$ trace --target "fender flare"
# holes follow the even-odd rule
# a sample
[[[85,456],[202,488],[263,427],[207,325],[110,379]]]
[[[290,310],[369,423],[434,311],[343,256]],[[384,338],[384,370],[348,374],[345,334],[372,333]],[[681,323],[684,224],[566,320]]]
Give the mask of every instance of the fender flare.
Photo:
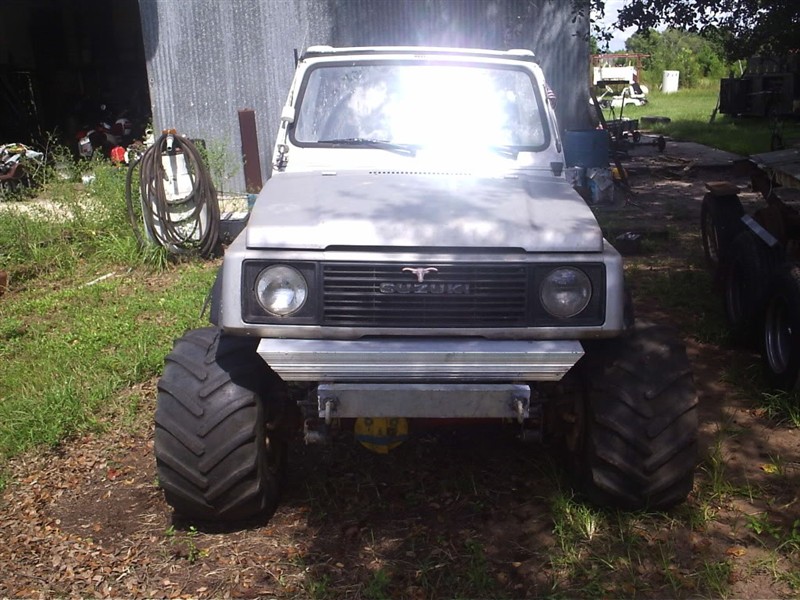
[[[201,319],[205,314],[207,310],[209,314],[209,322],[216,326],[220,326],[222,302],[222,281],[223,271],[221,265],[217,271],[214,281],[204,303],[201,313]]]

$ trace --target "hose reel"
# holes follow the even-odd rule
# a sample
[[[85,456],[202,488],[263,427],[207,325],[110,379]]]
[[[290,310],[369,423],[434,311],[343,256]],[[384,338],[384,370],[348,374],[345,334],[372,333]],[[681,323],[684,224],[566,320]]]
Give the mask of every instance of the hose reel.
[[[202,155],[194,143],[174,130],[164,130],[161,135],[138,159],[130,163],[126,179],[126,199],[129,218],[138,241],[143,247],[149,243],[162,246],[174,255],[195,254],[205,257],[213,255],[219,246],[220,211],[216,189]],[[132,178],[137,165],[139,169],[139,185],[141,205],[141,221],[144,227],[143,235],[132,196]]]

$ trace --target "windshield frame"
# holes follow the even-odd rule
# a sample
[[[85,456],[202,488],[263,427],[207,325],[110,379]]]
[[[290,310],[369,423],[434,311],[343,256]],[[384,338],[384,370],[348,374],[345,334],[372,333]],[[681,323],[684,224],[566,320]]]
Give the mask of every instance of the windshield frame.
[[[517,155],[523,152],[535,153],[545,151],[552,143],[551,120],[548,114],[548,108],[542,94],[539,82],[532,71],[523,64],[498,63],[493,61],[471,60],[462,60],[454,61],[451,57],[443,58],[409,59],[380,59],[336,60],[313,63],[307,68],[297,94],[295,104],[295,113],[299,118],[309,83],[314,72],[318,69],[337,67],[380,66],[430,66],[487,69],[492,70],[509,70],[524,74],[530,81],[541,125],[543,141],[537,145],[503,145]],[[375,149],[375,145],[366,140],[363,144],[355,143],[342,144],[335,141],[327,142],[298,140],[295,134],[297,121],[288,125],[287,135],[292,145],[303,148]],[[426,147],[420,144],[420,150]],[[387,140],[390,144],[395,142]]]

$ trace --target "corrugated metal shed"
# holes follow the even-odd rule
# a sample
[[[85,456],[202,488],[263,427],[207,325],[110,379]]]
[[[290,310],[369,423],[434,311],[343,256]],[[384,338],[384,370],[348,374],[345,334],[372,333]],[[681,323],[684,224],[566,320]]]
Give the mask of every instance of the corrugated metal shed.
[[[239,159],[241,154],[237,112],[247,107],[255,110],[263,178],[269,177],[270,156],[279,116],[294,69],[293,51],[317,44],[340,46],[381,45],[426,45],[499,49],[532,48],[558,97],[558,110],[562,127],[572,130],[590,125],[588,106],[588,19],[582,15],[573,21],[573,4],[589,4],[585,0],[360,0],[139,0],[155,130],[172,127],[193,138],[200,138],[218,148],[224,146],[231,178],[225,190],[244,191],[244,180]]]

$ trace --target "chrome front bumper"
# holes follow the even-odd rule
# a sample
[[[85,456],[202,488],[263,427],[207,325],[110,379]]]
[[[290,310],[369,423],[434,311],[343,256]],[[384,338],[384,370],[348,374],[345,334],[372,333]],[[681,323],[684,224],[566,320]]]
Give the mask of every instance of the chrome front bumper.
[[[262,339],[258,347],[258,354],[284,381],[343,382],[398,382],[403,383],[441,381],[448,382],[501,382],[556,381],[561,379],[584,354],[581,344],[577,341],[525,340],[509,340],[418,338],[387,339],[372,338],[360,340]]]

